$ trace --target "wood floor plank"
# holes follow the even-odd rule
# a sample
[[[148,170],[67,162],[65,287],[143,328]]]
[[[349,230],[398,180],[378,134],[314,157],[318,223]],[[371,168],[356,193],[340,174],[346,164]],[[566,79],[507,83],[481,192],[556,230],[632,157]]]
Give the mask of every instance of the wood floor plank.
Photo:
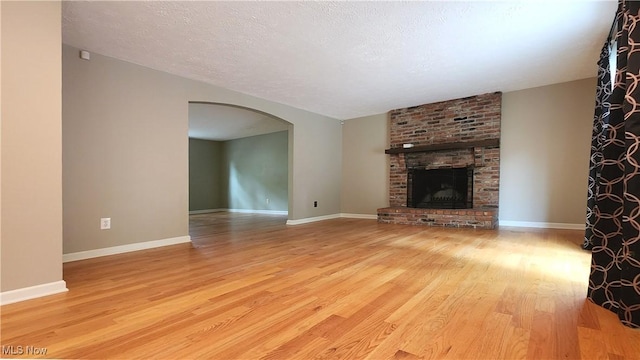
[[[594,329],[581,327],[578,329],[578,333],[580,345],[580,354],[582,358],[590,358],[596,360],[605,360],[610,358],[608,353],[606,344],[601,341],[600,338],[599,331]]]
[[[585,300],[591,255],[580,249],[582,231],[506,228],[495,230],[456,229],[380,224],[373,220],[339,219],[288,227],[283,216],[228,213],[223,212],[190,216],[191,243],[67,263],[63,267],[69,292],[0,307],[1,346],[31,346],[47,348],[47,357],[89,359],[330,359],[639,359],[640,331],[622,327],[616,315]],[[19,357],[5,352],[2,357]]]
[[[557,348],[558,344],[556,336],[556,325],[554,319],[553,314],[540,311],[535,311],[531,330],[531,334],[529,338],[529,343],[527,357],[529,359],[552,359],[557,358]]]
[[[502,359],[527,359],[528,348],[530,340],[530,330],[518,327],[514,327],[512,322],[506,329],[504,335],[504,346],[501,347],[499,355],[495,358]]]

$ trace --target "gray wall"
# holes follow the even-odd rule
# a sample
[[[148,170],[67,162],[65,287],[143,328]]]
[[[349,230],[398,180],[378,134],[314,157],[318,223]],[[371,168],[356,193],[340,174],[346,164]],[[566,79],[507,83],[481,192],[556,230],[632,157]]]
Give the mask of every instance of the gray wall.
[[[232,140],[224,142],[224,181],[227,186],[222,189],[227,189],[228,209],[269,210],[288,211],[288,131],[274,133]]]
[[[61,11],[59,2],[12,2],[0,1],[2,65],[1,91],[1,196],[1,292],[62,281],[62,197],[61,104]]]
[[[228,208],[227,198],[223,194],[223,176],[222,172],[223,166],[223,142],[197,139],[189,138],[189,211]]]
[[[340,213],[340,195],[342,138],[340,122],[334,119],[196,81],[183,78],[93,53],[90,61],[80,60],[77,48],[63,46],[63,138],[64,253],[69,253],[188,235],[188,102],[193,101],[230,104],[262,111],[293,124],[289,134],[289,170],[289,220]],[[112,217],[112,230],[99,230],[100,217]],[[313,200],[319,200],[319,208],[313,208]]]
[[[196,139],[189,139],[189,210],[228,209],[263,210],[288,211],[288,131],[279,132],[220,142]]]
[[[500,221],[583,224],[585,219],[587,179],[592,121],[595,95],[595,79],[591,78],[503,94],[501,151]],[[387,157],[381,155],[388,144],[388,125],[385,113],[375,116],[345,121],[343,133],[343,149],[342,211],[374,215],[376,208],[388,206],[388,188]],[[367,176],[360,176],[366,172]]]

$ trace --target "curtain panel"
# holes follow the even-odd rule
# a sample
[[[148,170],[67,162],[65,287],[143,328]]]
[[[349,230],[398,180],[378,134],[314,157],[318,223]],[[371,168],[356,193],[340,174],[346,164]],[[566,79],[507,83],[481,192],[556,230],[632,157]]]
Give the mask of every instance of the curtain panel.
[[[640,328],[640,2],[619,1],[612,34],[602,50],[599,65],[591,154],[587,211],[587,223],[584,246],[592,251],[591,271],[589,280],[588,299],[597,304],[616,313],[623,324],[630,327]],[[611,47],[617,48],[615,55],[615,74],[610,74]]]

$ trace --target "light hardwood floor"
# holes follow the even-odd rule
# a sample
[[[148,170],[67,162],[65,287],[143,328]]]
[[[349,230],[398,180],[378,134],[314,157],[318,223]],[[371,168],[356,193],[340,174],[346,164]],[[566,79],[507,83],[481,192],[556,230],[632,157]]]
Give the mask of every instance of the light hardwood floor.
[[[1,307],[2,345],[47,347],[47,358],[239,359],[422,359],[640,359],[640,331],[621,326],[615,315],[585,300],[591,255],[580,249],[582,231],[521,229],[463,230],[378,224],[373,220],[338,219],[297,226],[284,226],[285,217],[218,213],[190,216],[193,245],[185,244],[64,264],[64,276],[70,292]]]

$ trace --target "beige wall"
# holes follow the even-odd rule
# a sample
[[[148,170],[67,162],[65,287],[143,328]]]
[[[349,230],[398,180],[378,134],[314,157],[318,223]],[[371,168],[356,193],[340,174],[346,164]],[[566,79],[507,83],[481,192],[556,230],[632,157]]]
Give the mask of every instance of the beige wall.
[[[587,177],[596,80],[592,78],[503,94],[501,149],[500,221],[536,222],[582,224],[585,216]],[[388,190],[387,155],[383,155],[388,143],[388,126],[385,113],[375,116],[345,121],[343,137],[343,159],[342,212],[349,213],[375,214],[375,208],[386,206],[388,202]],[[368,176],[361,182],[356,181],[361,172]]]
[[[291,172],[289,219],[296,219],[340,213],[341,147],[341,128],[338,120],[150,69],[93,53],[90,61],[81,60],[75,48],[63,46],[63,100],[64,252],[69,253],[188,235],[188,101],[195,101],[231,104],[251,108],[271,114],[293,124],[290,144],[292,148],[290,168]],[[99,230],[100,217],[112,217],[112,230]],[[320,207],[313,208],[313,200],[318,200]]]
[[[1,240],[1,290],[5,291],[56,282],[62,280],[62,195],[61,154],[61,15],[59,2],[3,2],[1,4],[2,89],[1,94],[2,111],[1,150],[2,197]]]
[[[1,112],[2,96],[2,89],[4,85],[2,82],[2,48],[1,44],[2,34],[2,3],[0,0],[0,261],[2,261],[2,204],[2,165],[1,167],[2,159],[2,116]],[[2,290],[2,281],[1,279],[2,267],[0,264],[0,293]]]
[[[188,104],[180,94],[181,85],[175,77],[92,54],[91,61],[80,60],[77,49],[63,47],[63,159],[64,253],[69,253],[188,235],[187,224],[188,202],[188,133],[187,114]],[[111,218],[111,230],[99,230],[101,217]]]
[[[596,83],[595,78],[582,80],[507,93],[503,95],[501,157],[500,221],[514,221],[581,224],[585,221],[588,169]]]
[[[383,152],[388,146],[388,116],[386,113],[377,115],[352,119],[345,121],[343,127],[343,142],[342,197],[342,213],[376,215],[378,208],[389,206],[389,191],[388,187],[389,157]]]

